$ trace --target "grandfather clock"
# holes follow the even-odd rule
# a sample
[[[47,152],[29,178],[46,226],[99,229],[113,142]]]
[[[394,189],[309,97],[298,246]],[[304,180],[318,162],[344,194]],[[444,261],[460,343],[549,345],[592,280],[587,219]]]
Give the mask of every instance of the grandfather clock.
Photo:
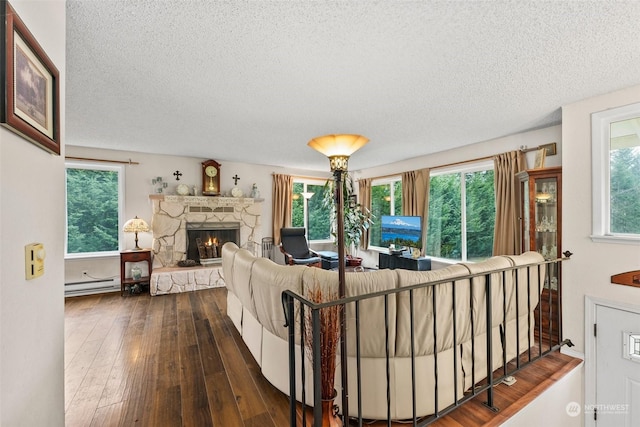
[[[216,196],[220,194],[220,164],[213,160],[209,160],[202,162],[202,194],[209,196]]]

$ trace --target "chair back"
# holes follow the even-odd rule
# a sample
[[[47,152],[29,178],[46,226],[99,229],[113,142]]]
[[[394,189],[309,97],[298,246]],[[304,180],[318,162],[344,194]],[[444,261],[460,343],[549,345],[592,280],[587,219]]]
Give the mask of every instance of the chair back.
[[[286,253],[290,254],[294,258],[305,258],[309,257],[309,248],[307,240],[305,236],[305,227],[292,227],[290,228],[281,228],[281,241],[282,247]]]
[[[262,257],[272,259],[273,261],[273,238],[271,237],[264,237],[262,240]]]

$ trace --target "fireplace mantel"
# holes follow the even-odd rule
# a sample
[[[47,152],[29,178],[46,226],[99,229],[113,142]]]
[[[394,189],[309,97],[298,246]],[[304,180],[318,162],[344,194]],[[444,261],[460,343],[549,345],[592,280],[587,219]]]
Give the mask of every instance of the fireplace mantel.
[[[229,197],[207,196],[183,196],[175,195],[152,194],[148,197],[152,201],[156,200],[161,201],[165,201],[169,203],[177,203],[190,206],[211,206],[215,207],[220,206],[232,206],[253,204],[257,203],[261,203],[265,200],[261,198],[241,198]]]
[[[187,248],[186,235],[186,227],[189,222],[205,223],[226,222],[238,222],[240,226],[240,239],[239,246],[255,252],[260,245],[262,234],[260,218],[264,199],[202,196],[186,196],[154,194],[149,196],[153,212],[151,224],[151,229],[153,234],[154,268],[170,267],[186,257]]]

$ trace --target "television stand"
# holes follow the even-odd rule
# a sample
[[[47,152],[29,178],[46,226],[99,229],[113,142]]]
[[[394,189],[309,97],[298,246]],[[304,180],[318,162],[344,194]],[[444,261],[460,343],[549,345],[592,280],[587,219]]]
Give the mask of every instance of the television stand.
[[[379,264],[378,262],[379,269],[402,269],[420,271],[426,271],[431,270],[431,259],[426,257],[413,258],[411,255],[396,254],[393,255],[381,252],[379,254]]]

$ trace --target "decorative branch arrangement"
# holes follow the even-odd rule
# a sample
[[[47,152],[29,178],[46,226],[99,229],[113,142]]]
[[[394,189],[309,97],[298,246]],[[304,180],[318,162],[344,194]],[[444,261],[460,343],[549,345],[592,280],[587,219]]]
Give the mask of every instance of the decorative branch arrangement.
[[[320,309],[319,316],[320,320],[321,394],[323,400],[334,399],[336,391],[334,387],[337,349],[340,341],[340,313],[342,309],[342,305],[337,305]],[[307,292],[306,296],[308,300],[317,304],[339,299],[337,290],[332,290],[327,287],[322,287],[319,283],[315,283]],[[305,345],[309,359],[313,362],[312,358],[313,340],[312,317],[311,310],[306,311],[305,328]]]

